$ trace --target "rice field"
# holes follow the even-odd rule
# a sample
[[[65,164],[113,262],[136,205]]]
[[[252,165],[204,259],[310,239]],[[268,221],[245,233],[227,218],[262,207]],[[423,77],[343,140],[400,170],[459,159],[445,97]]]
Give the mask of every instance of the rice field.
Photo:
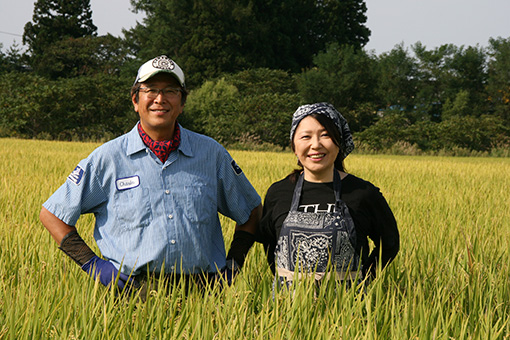
[[[293,296],[282,292],[272,296],[272,274],[267,266],[261,245],[257,244],[250,252],[245,266],[233,285],[222,290],[216,287],[203,293],[193,289],[188,295],[180,285],[171,290],[154,292],[146,302],[117,298],[98,283],[93,281],[62,253],[38,219],[41,204],[57,189],[80,160],[88,155],[99,144],[0,139],[0,339],[449,339],[510,339],[510,158],[470,158],[352,155],[345,160],[348,172],[370,181],[381,189],[396,217],[401,235],[401,250],[395,261],[368,286],[363,294],[354,289],[335,289],[333,281],[325,284],[314,294],[314,286],[307,281],[297,287]],[[290,153],[232,151],[231,153],[262,197],[271,183],[283,177],[295,167],[295,157]],[[92,237],[93,217],[84,215],[77,224],[83,239],[95,246]],[[233,235],[234,223],[222,217],[227,248]]]

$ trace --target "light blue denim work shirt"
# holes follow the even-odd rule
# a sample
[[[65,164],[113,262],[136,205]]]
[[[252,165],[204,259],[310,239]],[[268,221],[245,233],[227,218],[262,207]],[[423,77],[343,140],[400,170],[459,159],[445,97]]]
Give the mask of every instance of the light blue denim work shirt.
[[[260,197],[226,150],[214,140],[181,127],[181,142],[178,150],[171,152],[164,165],[142,141],[135,126],[130,132],[100,146],[85,159],[81,161],[65,182],[43,205],[47,209],[66,224],[75,225],[81,214],[94,213],[95,219],[94,237],[103,256],[111,261],[123,273],[160,272],[164,263],[165,272],[187,273],[214,272],[225,266],[225,247],[218,212],[241,224],[247,221],[252,210],[261,203]]]

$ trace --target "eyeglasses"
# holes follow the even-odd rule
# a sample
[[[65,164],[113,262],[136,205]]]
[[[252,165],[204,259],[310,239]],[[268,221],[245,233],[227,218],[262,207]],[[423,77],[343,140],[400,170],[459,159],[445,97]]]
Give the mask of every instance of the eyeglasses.
[[[170,99],[178,96],[179,92],[181,92],[180,88],[167,87],[163,89],[156,88],[152,87],[141,87],[140,86],[139,91],[146,94],[148,98],[153,99],[155,99],[161,92],[164,97],[165,97]]]

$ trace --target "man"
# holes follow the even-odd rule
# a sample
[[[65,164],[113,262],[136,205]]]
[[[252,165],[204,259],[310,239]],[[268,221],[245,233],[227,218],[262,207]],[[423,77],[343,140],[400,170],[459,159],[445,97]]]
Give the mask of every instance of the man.
[[[212,139],[183,128],[176,122],[184,107],[187,94],[184,75],[180,67],[166,56],[160,56],[145,63],[140,67],[131,91],[132,103],[141,120],[131,131],[101,146],[80,162],[61,187],[43,204],[40,219],[62,250],[76,262],[83,270],[106,286],[116,283],[121,290],[129,283],[136,287],[139,283],[132,279],[162,272],[189,277],[204,275],[210,277],[215,276],[219,270],[228,280],[243,264],[246,255],[252,244],[261,212],[261,199],[235,162],[224,148]],[[81,238],[74,226],[81,214],[93,213],[95,217],[94,237],[103,258],[96,255]],[[222,231],[218,216],[218,212],[237,222],[230,250],[226,257]]]

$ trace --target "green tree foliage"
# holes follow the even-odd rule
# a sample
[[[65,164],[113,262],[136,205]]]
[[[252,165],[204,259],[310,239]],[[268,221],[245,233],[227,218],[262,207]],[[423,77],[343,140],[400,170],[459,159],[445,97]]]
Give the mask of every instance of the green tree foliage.
[[[490,116],[488,91],[495,93],[497,99],[492,101],[494,107],[503,108],[505,81],[501,81],[501,74],[496,69],[505,70],[504,57],[497,52],[505,50],[503,41],[492,40],[492,60],[488,65],[488,55],[486,50],[478,47],[458,47],[451,45],[444,45],[429,51],[421,43],[413,45],[414,57],[404,50],[402,45],[397,45],[391,52],[381,55],[378,62],[379,76],[379,94],[387,108],[379,111],[376,123],[358,135],[360,141],[373,150],[388,150],[402,142],[422,150],[433,151],[461,148],[469,150],[488,151],[494,147],[509,147],[509,131],[503,115]]]
[[[0,74],[4,73],[13,72],[21,72],[26,70],[25,66],[22,59],[22,54],[19,48],[16,44],[10,47],[5,54],[1,49],[3,44],[0,44]]]
[[[400,141],[408,141],[407,129],[412,125],[408,118],[407,118],[403,112],[397,109],[390,109],[385,112],[385,116],[374,124],[360,133],[356,134],[358,141],[363,143],[371,149],[379,151],[391,148],[396,143]]]
[[[376,65],[374,58],[361,49],[346,45],[341,48],[336,43],[330,45],[326,51],[318,53],[314,59],[315,67],[305,71],[298,76],[298,86],[300,94],[305,102],[330,102],[348,119],[350,128],[354,131],[359,131],[371,124],[374,117],[373,110],[367,109],[376,99],[377,83]]]
[[[460,117],[456,116],[442,122],[439,126],[439,137],[442,145],[446,148],[451,148],[458,147],[473,150],[484,151],[488,151],[493,148],[504,145],[508,145],[510,128],[505,126],[500,118],[489,115],[482,115],[481,117],[469,116]]]
[[[453,45],[443,45],[433,50],[428,50],[419,42],[412,47],[417,59],[419,67],[419,71],[417,75],[419,84],[417,91],[415,102],[415,106],[419,107],[419,111],[416,111],[417,115],[416,120],[429,119],[438,122],[442,119],[439,108],[442,103],[446,100],[449,80],[452,60],[457,48]]]
[[[222,143],[229,145],[235,144],[245,146],[254,146],[266,144],[276,145],[283,148],[289,145],[288,133],[292,114],[299,105],[299,97],[295,92],[295,85],[293,79],[287,72],[264,69],[252,69],[211,81],[207,81],[199,88],[192,91],[189,96],[184,113],[179,120],[186,127],[213,137]]]
[[[486,151],[499,147],[508,147],[510,143],[510,128],[506,126],[501,118],[490,115],[483,115],[479,117],[455,115],[438,123],[430,121],[420,121],[412,124],[402,111],[394,112],[389,111],[373,125],[356,136],[360,142],[373,150],[382,151],[391,149],[395,145],[402,142],[415,146],[419,149],[425,151],[451,150],[457,148],[462,148],[467,150]]]
[[[188,86],[198,85],[205,79],[211,79],[225,72],[231,72],[251,66],[242,51],[241,46],[243,27],[252,20],[250,7],[243,3],[221,0],[216,1],[198,0],[187,1],[171,0],[140,0],[134,2],[135,8],[146,13],[146,19],[126,34],[134,53],[139,57],[140,61],[149,59],[161,54],[165,54],[176,60],[186,72]]]
[[[90,0],[36,0],[32,20],[25,25],[23,37],[23,44],[28,45],[28,59],[30,65],[36,73],[44,75],[48,66],[47,62],[50,57],[46,57],[49,48],[55,49],[54,45],[63,40],[71,38],[74,39],[93,36],[97,35],[97,27],[93,24],[92,17],[92,12],[90,6]],[[73,44],[68,42],[66,48]]]
[[[445,45],[430,50],[418,42],[408,50],[402,44],[379,56],[363,50],[370,33],[366,26],[366,7],[363,0],[243,0],[239,1],[175,0],[131,0],[134,10],[146,12],[146,20],[125,33],[124,39],[107,36],[98,37],[92,21],[89,0],[36,0],[33,21],[25,26],[24,42],[28,45],[28,53],[22,56],[16,47],[0,54],[0,136],[73,140],[106,139],[122,134],[131,128],[138,118],[134,113],[128,92],[140,63],[163,53],[174,58],[184,70],[191,93],[180,121],[186,128],[209,135],[228,146],[257,147],[272,145],[281,148],[289,146],[288,135],[292,114],[300,104],[324,101],[332,103],[347,119],[357,142],[372,150],[409,150],[439,151],[453,149],[488,151],[495,148],[510,148],[510,38],[491,39],[488,48]]]
[[[469,47],[465,48],[461,46],[454,55],[451,64],[451,69],[449,72],[451,76],[447,85],[448,90],[447,100],[453,101],[460,100],[464,96],[466,103],[465,107],[460,115],[468,115],[479,116],[487,111],[487,94],[486,90],[487,78],[487,54],[484,49],[477,47]]]
[[[399,44],[389,52],[380,55],[377,63],[379,83],[378,90],[378,95],[383,108],[396,105],[407,110],[412,110],[415,105],[415,100],[419,83],[418,76],[419,69],[416,58],[412,57],[407,49],[404,48],[403,44]]]
[[[247,51],[256,66],[274,68],[297,72],[312,65],[314,55],[318,52],[323,50],[330,44],[349,45],[359,49],[368,43],[370,31],[365,25],[367,20],[366,13],[367,9],[364,1],[354,0],[303,0],[299,1],[293,0],[272,1],[264,0],[252,1],[255,20],[243,36],[251,48]]]
[[[430,120],[438,122],[452,115],[466,115],[481,114],[487,110],[485,87],[487,76],[485,70],[487,66],[487,58],[484,49],[471,47],[465,48],[452,45],[444,45],[429,51],[420,42],[411,47],[416,55],[412,56],[402,45],[398,45],[391,51],[380,56],[378,61],[379,77],[379,92],[380,100],[386,107],[397,107],[409,113],[409,117],[415,122],[422,120]]]
[[[91,75],[99,73],[104,74],[120,74],[122,65],[128,60],[128,53],[122,40],[111,35],[95,37],[90,36],[78,38],[65,38],[48,47],[45,51],[38,59],[41,64],[46,66],[40,69],[37,73],[50,79],[69,78],[85,75]]]
[[[220,0],[213,1],[203,0],[180,1],[176,0],[132,0],[135,9],[147,13],[144,22],[126,33],[134,53],[144,60],[149,59],[160,54],[166,54],[175,59],[187,71],[190,85],[197,86],[205,79],[210,79],[225,73],[235,73],[247,68],[271,68],[298,72],[303,68],[311,65],[313,55],[324,48],[328,43],[349,44],[360,47],[367,43],[370,32],[364,25],[366,21],[366,7],[363,0],[342,1],[338,0],[319,1],[315,0],[283,0],[279,1],[267,0],[236,1]]]
[[[129,95],[129,85],[132,79],[126,79],[104,75],[63,79],[52,81],[37,75],[29,73],[9,73],[0,76],[1,87],[0,88],[0,136],[4,137],[39,138],[47,138],[65,140],[95,140],[113,137],[131,128],[138,119],[133,110]]]
[[[456,96],[453,100],[447,98],[443,106],[442,111],[442,119],[446,120],[450,119],[454,117],[470,115],[468,114],[474,110],[469,106],[470,96],[469,92],[466,90],[460,90]]]
[[[184,112],[179,118],[179,122],[184,126],[194,131],[212,136],[218,139],[230,138],[231,131],[227,131],[224,138],[221,127],[226,123],[222,120],[228,120],[230,115],[235,115],[236,109],[236,104],[240,99],[241,96],[237,87],[228,82],[223,78],[213,81],[205,81],[202,86],[192,91],[188,97]],[[238,119],[231,119],[231,126],[229,129],[235,130],[241,128],[238,124]]]
[[[489,55],[490,59],[488,69],[488,81],[487,85],[488,97],[491,107],[491,112],[502,118],[507,125],[510,125],[510,38],[489,39]]]
[[[329,43],[336,43],[340,45],[348,45],[356,48],[360,48],[366,45],[369,41],[370,31],[365,25],[367,18],[366,14],[367,10],[365,1],[355,0],[324,0],[320,1],[314,1],[315,11],[314,9],[317,30],[314,32],[319,42],[318,50],[323,50]]]

